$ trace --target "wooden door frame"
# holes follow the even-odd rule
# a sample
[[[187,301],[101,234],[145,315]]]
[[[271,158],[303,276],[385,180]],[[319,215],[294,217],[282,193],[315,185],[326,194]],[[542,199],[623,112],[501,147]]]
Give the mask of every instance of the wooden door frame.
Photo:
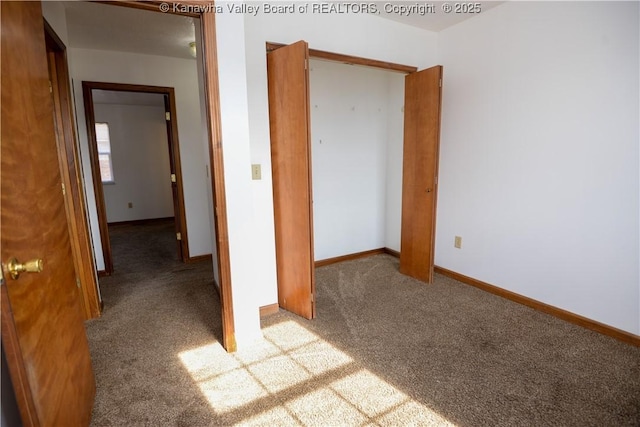
[[[55,125],[61,173],[66,189],[65,201],[66,205],[70,237],[73,253],[77,279],[81,289],[83,306],[86,320],[99,317],[102,309],[102,303],[98,289],[96,270],[90,238],[86,206],[84,195],[84,185],[80,169],[79,152],[75,130],[66,47],[49,24],[44,20],[45,43],[46,43],[51,80],[55,119]]]
[[[332,62],[337,62],[348,65],[355,65],[373,68],[405,74],[409,74],[418,71],[418,67],[384,61],[326,51],[308,48],[310,58],[320,59]],[[267,52],[286,46],[286,44],[273,42],[266,42],[266,48]]]
[[[127,0],[114,0],[110,1],[98,1],[107,5],[134,8],[160,13],[168,13],[200,19],[200,30],[202,45],[198,52],[202,54],[203,62],[204,90],[209,142],[209,153],[211,172],[210,176],[213,195],[213,204],[214,228],[216,233],[217,257],[215,261],[218,267],[222,328],[222,345],[229,352],[234,352],[237,348],[235,333],[229,244],[226,199],[226,191],[224,175],[224,161],[222,140],[216,34],[215,13],[214,8],[196,13],[181,10],[164,12],[160,11],[160,5],[165,3],[161,0],[153,0],[142,2]],[[196,5],[202,11],[202,3],[195,0],[183,0],[181,5]]]
[[[168,104],[170,116],[170,126],[167,126],[167,134],[171,173],[176,175],[176,181],[177,192],[172,192],[174,207],[174,215],[176,227],[176,233],[182,233],[178,246],[179,257],[183,263],[189,260],[188,240],[184,202],[183,182],[182,177],[177,126],[177,118],[174,87],[167,87],[99,82],[83,81],[82,85],[89,150],[91,168],[101,241],[105,266],[104,275],[110,275],[113,271],[113,264],[105,203],[99,164],[95,126],[96,121],[95,116],[93,96],[93,90],[104,90],[118,92],[130,92],[160,94],[168,98]],[[170,181],[170,175],[165,178]]]

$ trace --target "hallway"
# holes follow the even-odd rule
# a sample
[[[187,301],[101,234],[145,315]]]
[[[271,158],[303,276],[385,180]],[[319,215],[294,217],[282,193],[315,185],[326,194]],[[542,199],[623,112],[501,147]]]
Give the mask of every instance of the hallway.
[[[147,405],[153,401],[152,407],[156,407],[158,402],[166,402],[162,417],[178,417],[171,409],[177,411],[193,402],[181,402],[175,391],[180,389],[191,399],[200,394],[189,376],[176,361],[176,353],[210,343],[221,337],[219,302],[213,283],[212,265],[210,261],[188,264],[177,261],[173,221],[140,225],[119,225],[110,227],[115,272],[112,276],[99,279],[104,306],[103,317],[86,323],[97,386],[97,392],[93,415],[93,425],[112,425],[113,420],[123,420],[140,410],[143,415],[135,421],[154,423],[154,414]]]

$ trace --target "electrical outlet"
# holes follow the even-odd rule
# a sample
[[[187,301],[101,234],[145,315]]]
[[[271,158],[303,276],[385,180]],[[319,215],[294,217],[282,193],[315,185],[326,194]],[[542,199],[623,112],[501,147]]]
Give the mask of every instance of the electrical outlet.
[[[455,236],[454,243],[454,247],[460,249],[461,249],[462,243],[462,237],[459,236]]]
[[[128,202],[128,208],[132,208],[133,207],[133,203],[132,202]]]
[[[252,179],[255,180],[261,180],[261,165],[259,164],[252,164],[251,168],[252,170]]]

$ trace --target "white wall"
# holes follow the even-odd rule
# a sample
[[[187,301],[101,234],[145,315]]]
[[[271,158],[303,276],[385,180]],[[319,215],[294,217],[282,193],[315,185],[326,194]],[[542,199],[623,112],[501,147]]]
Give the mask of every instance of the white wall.
[[[635,334],[640,334],[639,220],[639,15],[637,2],[509,2],[439,33],[439,56],[444,72],[439,196],[435,264]],[[462,236],[462,249],[453,249],[454,235]]]
[[[312,167],[315,259],[320,260],[385,247],[400,251],[403,137],[404,74],[312,59],[310,69]]]
[[[64,6],[61,2],[55,1],[41,1],[43,16],[53,29],[64,44],[68,47],[68,37],[66,15]]]
[[[400,252],[402,204],[402,183],[404,120],[404,74],[390,73],[388,77],[387,87],[388,91],[386,168],[385,221],[385,238],[384,247]]]
[[[259,291],[265,280],[261,269],[262,246],[257,222],[256,211],[251,195],[252,189],[247,86],[246,73],[247,67],[244,46],[245,23],[241,14],[233,14],[227,13],[216,16],[216,27],[222,144],[223,152],[230,263],[235,335],[238,347],[244,346],[261,336],[259,318]],[[275,270],[275,259],[271,268]]]
[[[386,165],[388,106],[388,72],[324,61],[312,60],[310,66],[310,88],[314,238],[315,259],[319,260],[384,247],[385,215]]]
[[[203,157],[207,178],[207,183],[206,187],[207,193],[207,204],[211,236],[214,283],[219,291],[220,285],[220,277],[219,266],[217,261],[218,257],[217,238],[216,234],[212,183],[211,178],[212,171],[210,161],[210,143],[207,105],[204,87],[205,89],[204,69],[202,56],[202,35],[200,31],[195,31],[197,51],[196,61],[199,92],[199,96],[201,123],[202,129],[201,133],[202,137]],[[194,19],[196,28],[200,28],[200,19]]]
[[[96,122],[104,122],[109,125],[114,183],[103,184],[107,222],[113,222],[172,217],[174,213],[168,143],[163,95],[157,95],[159,105],[94,104]],[[127,207],[130,202],[132,207]]]
[[[98,269],[104,269],[95,205],[90,201],[95,200],[91,178],[81,84],[82,80],[91,81],[136,84],[173,87],[175,91],[177,112],[179,141],[190,257],[211,253],[212,245],[207,192],[208,178],[206,174],[206,158],[203,154],[203,140],[196,61],[174,58],[120,52],[70,48],[69,52],[77,115],[80,147],[82,156],[89,211]]]

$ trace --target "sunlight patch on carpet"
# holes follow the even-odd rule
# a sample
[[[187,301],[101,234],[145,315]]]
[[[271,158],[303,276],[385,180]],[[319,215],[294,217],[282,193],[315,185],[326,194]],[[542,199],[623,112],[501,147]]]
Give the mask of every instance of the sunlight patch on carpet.
[[[346,425],[454,425],[424,405],[414,400],[370,371],[361,367],[348,355],[294,321],[290,320],[263,329],[265,340],[248,349],[229,354],[217,342],[180,353],[179,358],[216,413],[230,416],[238,425],[289,425],[293,426]]]

